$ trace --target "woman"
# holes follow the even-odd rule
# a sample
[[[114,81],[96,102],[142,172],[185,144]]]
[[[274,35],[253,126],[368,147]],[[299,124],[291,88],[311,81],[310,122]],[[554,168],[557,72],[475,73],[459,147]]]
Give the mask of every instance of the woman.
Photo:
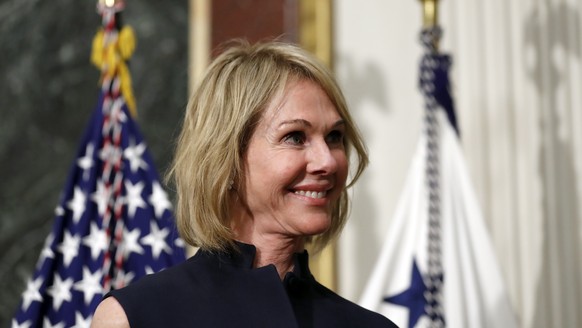
[[[247,44],[240,42],[218,56],[189,102],[171,173],[177,188],[177,224],[184,241],[200,248],[197,254],[184,263],[143,279],[123,289],[111,292],[99,306],[93,320],[93,327],[226,327],[393,327],[392,323],[382,316],[364,309],[340,297],[317,282],[309,272],[305,244],[310,241],[319,250],[340,233],[347,217],[348,201],[346,186],[350,150],[354,149],[357,160],[350,185],[360,176],[368,161],[364,145],[351,117],[341,92],[328,70],[304,51],[292,45],[280,43]]]

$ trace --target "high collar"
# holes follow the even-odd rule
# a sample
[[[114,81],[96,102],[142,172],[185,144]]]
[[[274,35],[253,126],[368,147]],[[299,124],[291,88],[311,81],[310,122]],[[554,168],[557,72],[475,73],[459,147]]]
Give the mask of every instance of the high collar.
[[[254,260],[256,255],[256,247],[253,245],[235,241],[235,249],[231,249],[217,254],[220,262],[238,268],[249,269],[253,269]],[[285,280],[287,280],[287,276],[292,273],[294,277],[304,280],[310,280],[312,277],[309,267],[309,257],[308,253],[305,249],[302,253],[294,253],[293,258],[293,271],[286,274]]]

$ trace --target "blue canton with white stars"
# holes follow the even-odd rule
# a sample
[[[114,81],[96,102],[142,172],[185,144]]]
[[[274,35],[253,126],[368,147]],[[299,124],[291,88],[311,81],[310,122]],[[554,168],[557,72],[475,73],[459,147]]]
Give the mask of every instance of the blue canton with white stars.
[[[126,105],[102,94],[86,130],[55,213],[54,226],[43,247],[33,275],[28,281],[18,310],[12,321],[12,327],[89,327],[93,313],[104,295],[111,289],[120,288],[148,274],[160,271],[185,260],[184,244],[177,233],[169,199],[162,187],[151,157],[136,123],[129,114]]]

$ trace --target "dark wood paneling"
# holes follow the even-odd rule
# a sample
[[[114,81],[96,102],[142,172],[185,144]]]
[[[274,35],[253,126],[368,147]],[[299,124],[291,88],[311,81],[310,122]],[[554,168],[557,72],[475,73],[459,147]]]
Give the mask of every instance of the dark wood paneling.
[[[214,56],[218,51],[217,48],[226,41],[236,38],[247,39],[250,43],[267,39],[280,38],[285,41],[293,42],[297,42],[298,36],[298,0],[212,0],[211,19],[212,23],[211,34],[211,47]]]

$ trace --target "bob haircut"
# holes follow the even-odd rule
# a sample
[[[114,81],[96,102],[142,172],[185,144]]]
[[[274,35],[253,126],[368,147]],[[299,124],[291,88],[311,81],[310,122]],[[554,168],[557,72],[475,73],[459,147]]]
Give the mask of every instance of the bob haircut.
[[[230,202],[237,190],[229,190],[234,182],[234,186],[240,186],[243,180],[243,161],[247,144],[264,111],[272,99],[294,81],[309,80],[319,85],[326,93],[345,123],[344,145],[348,159],[353,148],[357,156],[357,167],[351,172],[352,178],[333,208],[331,225],[328,230],[312,239],[314,250],[319,251],[330,241],[338,236],[346,222],[349,210],[349,201],[346,189],[358,179],[368,163],[366,148],[349,112],[344,98],[336,82],[328,69],[311,55],[297,46],[280,42],[265,42],[252,45],[245,41],[238,40],[230,44],[210,65],[203,79],[191,97],[187,106],[182,128],[177,143],[175,157],[167,178],[175,183],[177,198],[176,212],[178,229],[182,237],[188,244],[212,251],[221,251],[234,246],[233,233],[230,227]]]

